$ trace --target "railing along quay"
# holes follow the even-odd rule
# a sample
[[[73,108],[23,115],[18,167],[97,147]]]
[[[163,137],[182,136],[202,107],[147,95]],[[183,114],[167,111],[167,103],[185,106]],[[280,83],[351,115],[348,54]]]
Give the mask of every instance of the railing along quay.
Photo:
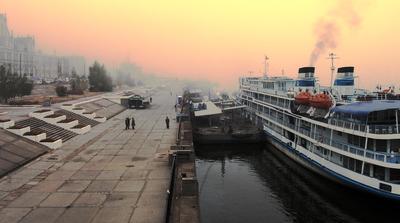
[[[166,223],[177,223],[182,222],[196,223],[200,222],[199,204],[198,195],[198,184],[196,175],[195,160],[191,124],[191,120],[184,120],[183,118],[179,118],[179,122],[176,135],[176,144],[171,147],[170,153],[171,175],[169,189],[169,193],[167,201],[166,219]],[[181,113],[189,114],[188,106],[182,106]]]

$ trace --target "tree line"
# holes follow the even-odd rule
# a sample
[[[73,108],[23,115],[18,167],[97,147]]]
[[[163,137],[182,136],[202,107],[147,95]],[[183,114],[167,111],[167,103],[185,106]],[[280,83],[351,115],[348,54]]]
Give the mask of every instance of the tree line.
[[[64,85],[60,85],[56,87],[56,91],[57,95],[61,96],[65,96],[69,94],[81,94],[88,89],[91,91],[100,92],[108,92],[113,90],[113,83],[111,77],[107,73],[105,66],[95,62],[89,69],[89,76],[87,77],[83,75],[81,76],[77,75],[73,70],[70,81],[71,90],[67,91],[69,90]],[[30,95],[33,89],[33,82],[25,75],[20,75],[16,73],[12,73],[10,69],[8,69],[4,66],[0,66],[0,102],[4,103],[8,103],[10,99],[14,99],[17,97],[21,97],[25,95]]]
[[[0,98],[1,102],[6,103],[11,99],[13,99],[16,97],[21,97],[25,95],[30,95],[33,88],[33,83],[32,81],[28,79],[26,75],[20,75],[16,73],[12,73],[11,70],[7,69],[3,66],[0,66]]]
[[[89,91],[96,92],[108,92],[113,90],[113,83],[111,77],[107,73],[107,71],[104,65],[100,65],[97,61],[89,68],[89,75],[87,78],[85,75],[79,76],[73,70],[71,77],[69,84],[70,84],[71,89],[68,91],[67,87],[63,85],[56,86],[56,92],[58,96],[66,96],[69,94],[83,94],[85,90],[89,89]]]
[[[111,77],[108,75],[104,65],[100,65],[97,61],[89,68],[89,77],[88,75],[89,83],[89,91],[107,92],[112,91],[113,87],[113,83]]]

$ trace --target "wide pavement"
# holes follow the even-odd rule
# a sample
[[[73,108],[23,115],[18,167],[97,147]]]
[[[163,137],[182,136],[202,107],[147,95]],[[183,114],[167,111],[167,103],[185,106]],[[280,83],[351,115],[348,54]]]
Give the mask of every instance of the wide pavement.
[[[168,150],[175,141],[176,125],[174,118],[174,97],[168,92],[159,92],[153,98],[153,104],[150,109],[142,110],[127,110],[105,122],[96,126],[87,134],[78,136],[67,142],[59,149],[42,157],[0,180],[0,223],[25,222],[33,223],[62,222],[71,222],[75,223],[88,222],[163,222],[166,209],[166,200],[170,177],[170,169],[168,165]],[[136,121],[136,130],[124,130],[125,126],[124,121],[125,117],[134,117]],[[166,115],[170,117],[170,129],[166,129],[165,122]]]

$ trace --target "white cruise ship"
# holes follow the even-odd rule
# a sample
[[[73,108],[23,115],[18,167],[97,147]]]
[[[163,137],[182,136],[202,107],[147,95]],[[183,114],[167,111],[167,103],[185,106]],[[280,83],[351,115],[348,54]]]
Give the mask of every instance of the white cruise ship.
[[[304,67],[299,69],[298,79],[294,79],[286,77],[241,77],[239,99],[243,105],[246,105],[246,115],[257,125],[264,129],[268,141],[277,149],[302,165],[330,179],[355,188],[388,198],[400,200],[400,144],[399,115],[400,103],[399,96],[394,94],[394,88],[382,90],[369,94],[365,91],[355,89],[354,82],[354,67],[342,67],[337,69],[336,77],[331,87],[323,87],[319,85],[314,73],[315,67]]]

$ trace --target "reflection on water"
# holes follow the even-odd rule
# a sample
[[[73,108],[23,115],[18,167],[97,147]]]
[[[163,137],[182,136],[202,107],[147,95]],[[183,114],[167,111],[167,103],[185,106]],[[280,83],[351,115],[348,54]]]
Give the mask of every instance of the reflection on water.
[[[208,146],[196,149],[197,161],[197,175],[199,182],[201,221],[206,222],[333,222],[400,222],[400,203],[391,203],[375,198],[370,195],[355,191],[322,178],[301,167],[278,152],[270,152],[275,149],[270,146],[257,148],[253,145],[242,146],[237,148],[229,147],[224,148]]]

